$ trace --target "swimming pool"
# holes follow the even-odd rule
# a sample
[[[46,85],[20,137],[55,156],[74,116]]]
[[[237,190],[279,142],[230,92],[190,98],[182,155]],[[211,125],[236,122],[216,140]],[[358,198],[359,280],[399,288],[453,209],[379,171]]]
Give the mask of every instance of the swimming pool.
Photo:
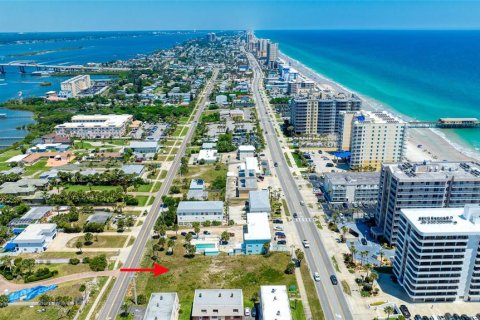
[[[216,245],[213,243],[198,243],[200,244],[196,244],[195,246],[197,250],[200,249],[212,248],[216,248]]]

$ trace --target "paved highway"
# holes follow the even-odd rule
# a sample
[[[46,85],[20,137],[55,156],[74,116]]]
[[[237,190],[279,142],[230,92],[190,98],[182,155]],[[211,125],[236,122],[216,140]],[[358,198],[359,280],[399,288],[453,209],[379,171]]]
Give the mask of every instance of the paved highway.
[[[128,268],[134,268],[139,266],[148,240],[150,236],[156,221],[160,213],[162,203],[161,199],[163,195],[167,195],[173,181],[180,166],[182,157],[184,156],[187,145],[191,139],[195,130],[197,124],[204,109],[206,101],[210,95],[212,89],[218,74],[218,69],[215,69],[200,98],[197,105],[198,107],[194,117],[193,122],[188,131],[175,157],[171,167],[159,191],[156,196],[150,211],[147,216],[138,235],[123,267]],[[130,273],[120,273],[119,277],[115,281],[114,285],[98,318],[102,320],[107,319],[115,319],[119,312],[129,285],[130,277]]]
[[[310,248],[304,249],[305,253],[306,261],[312,272],[319,272],[321,281],[315,283],[317,292],[326,320],[341,319],[351,320],[353,317],[342,290],[341,284],[333,285],[330,280],[330,276],[335,274],[334,268],[314,222],[300,222],[294,219],[297,232],[301,240],[305,239],[310,242]],[[285,159],[282,148],[276,135],[275,130],[270,118],[265,104],[267,98],[263,91],[263,73],[257,61],[252,54],[246,53],[254,72],[253,88],[252,88],[257,107],[260,115],[261,125],[265,132],[266,141],[273,161],[278,163],[278,167],[275,168],[280,181],[291,213],[297,213],[299,218],[311,218],[310,214],[306,206],[300,204],[303,199],[299,191]],[[311,221],[313,219],[302,219]]]

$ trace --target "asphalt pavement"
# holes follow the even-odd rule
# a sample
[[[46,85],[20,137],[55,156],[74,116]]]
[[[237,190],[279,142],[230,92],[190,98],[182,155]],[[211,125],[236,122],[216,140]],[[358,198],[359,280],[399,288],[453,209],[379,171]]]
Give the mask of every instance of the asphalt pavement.
[[[290,212],[298,214],[298,218],[308,218],[306,219],[295,219],[294,223],[300,239],[307,239],[310,243],[310,248],[304,250],[307,264],[312,272],[319,272],[321,281],[315,283],[317,293],[324,313],[325,319],[354,319],[342,290],[341,284],[333,285],[330,280],[330,276],[335,274],[334,268],[320,236],[316,226],[312,220],[309,212],[307,206],[300,204],[303,200],[284,157],[282,148],[275,133],[275,130],[265,105],[267,97],[261,90],[263,83],[263,72],[257,61],[252,54],[247,53],[249,60],[254,72],[253,88],[252,88],[257,107],[260,115],[260,123],[265,133],[266,141],[272,157],[272,161],[278,163],[278,167],[275,168],[283,189],[288,205]]]

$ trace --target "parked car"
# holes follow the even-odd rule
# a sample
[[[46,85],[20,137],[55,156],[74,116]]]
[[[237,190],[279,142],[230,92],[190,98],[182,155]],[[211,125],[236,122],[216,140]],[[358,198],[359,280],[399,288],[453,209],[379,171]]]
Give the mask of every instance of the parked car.
[[[280,231],[276,231],[278,232],[275,232],[275,236],[285,235],[285,233]]]
[[[334,164],[332,163],[328,163],[327,162],[326,167],[334,167]]]
[[[244,311],[245,315],[246,316],[250,316],[251,314],[251,309],[247,307],[247,309],[246,307]]]
[[[286,235],[282,234],[284,235],[280,235],[276,236],[276,238],[281,239],[286,239]]]
[[[417,314],[417,315],[414,316],[414,320],[422,320],[422,317],[421,316]]]
[[[283,220],[281,219],[275,219],[274,218],[273,223],[278,224],[283,224]]]
[[[305,204],[305,203],[302,199],[300,202],[300,205],[304,206]]]
[[[187,232],[181,232],[181,235],[185,237],[187,234]]]
[[[298,217],[298,214],[297,213],[293,213],[293,217],[296,218]]]
[[[207,230],[206,230],[202,233],[205,235],[211,235],[211,233]]]
[[[255,318],[257,314],[256,309],[254,306],[251,311],[252,318],[253,316]]]
[[[309,241],[305,239],[305,240],[302,241],[302,243],[305,248],[309,248],[310,246]]]
[[[275,167],[278,167],[278,163],[276,161],[274,164]]]
[[[400,308],[401,313],[407,318],[410,318],[411,316],[411,315],[407,307],[405,306],[407,305],[400,305],[399,310]]]
[[[286,240],[278,240],[277,243],[277,245],[286,245]]]
[[[275,226],[274,229],[278,231],[283,231],[284,230],[283,226]]]
[[[314,272],[313,277],[315,281],[319,282],[320,281],[320,277],[318,272]]]
[[[333,285],[337,285],[338,283],[337,277],[335,275],[331,275],[330,278],[331,281]]]
[[[362,245],[367,245],[368,243],[366,239],[365,238],[361,238],[361,241]]]

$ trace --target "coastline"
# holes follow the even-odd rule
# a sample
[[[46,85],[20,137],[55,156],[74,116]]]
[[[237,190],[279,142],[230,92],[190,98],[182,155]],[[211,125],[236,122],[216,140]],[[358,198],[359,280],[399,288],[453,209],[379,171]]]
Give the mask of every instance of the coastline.
[[[451,161],[476,161],[480,160],[480,154],[472,150],[466,150],[466,148],[448,139],[445,134],[435,129],[409,129],[405,152],[405,156],[407,160],[415,162],[427,160],[434,161],[440,161],[444,160]],[[283,59],[303,75],[321,85],[332,88],[333,90],[354,93],[362,100],[362,109],[369,110],[385,110],[408,122],[408,116],[401,114],[397,111],[369,97],[367,97],[352,90],[319,73],[295,59],[279,51],[279,57]]]

